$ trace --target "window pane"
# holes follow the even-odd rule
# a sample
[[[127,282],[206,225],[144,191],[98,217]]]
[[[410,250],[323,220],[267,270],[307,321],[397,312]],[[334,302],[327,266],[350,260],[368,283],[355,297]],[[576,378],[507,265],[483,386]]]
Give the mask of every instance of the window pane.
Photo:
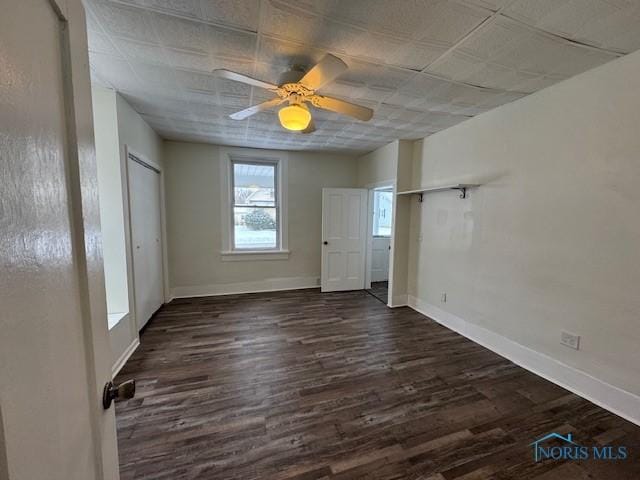
[[[373,234],[375,236],[382,236],[386,237],[391,236],[392,212],[392,191],[374,191],[374,211]]]
[[[277,208],[270,208],[234,207],[234,237],[235,243],[234,248],[239,249],[270,249],[277,248]]]
[[[246,164],[234,162],[233,166],[234,172],[234,197],[235,205],[250,206],[275,206],[275,165],[271,164]]]

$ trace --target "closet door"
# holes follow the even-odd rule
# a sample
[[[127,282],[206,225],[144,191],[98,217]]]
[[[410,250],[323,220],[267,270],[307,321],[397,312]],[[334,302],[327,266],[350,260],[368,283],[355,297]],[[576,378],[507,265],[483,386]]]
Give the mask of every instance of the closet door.
[[[164,304],[163,283],[163,259],[162,252],[160,175],[158,171],[140,161],[133,155],[129,154],[129,189],[131,236],[133,251],[133,269],[136,322],[139,330],[143,328],[150,318]]]

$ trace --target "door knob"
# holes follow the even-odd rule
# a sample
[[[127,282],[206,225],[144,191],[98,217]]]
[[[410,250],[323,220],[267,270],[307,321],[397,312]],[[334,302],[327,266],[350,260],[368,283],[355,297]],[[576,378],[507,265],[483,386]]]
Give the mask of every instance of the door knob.
[[[117,386],[111,381],[106,383],[103,392],[103,408],[108,409],[114,399],[130,399],[134,397],[135,393],[135,380],[132,379],[124,382]]]
[[[323,241],[323,243],[324,245],[328,245],[328,241]]]

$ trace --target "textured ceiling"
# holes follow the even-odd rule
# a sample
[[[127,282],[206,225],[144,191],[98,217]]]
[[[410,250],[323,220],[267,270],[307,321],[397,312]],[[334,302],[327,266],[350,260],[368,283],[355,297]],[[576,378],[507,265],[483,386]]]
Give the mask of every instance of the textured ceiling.
[[[118,90],[163,138],[250,147],[358,152],[370,151],[395,139],[414,139],[426,136],[640,48],[640,0],[86,0],[92,81]],[[272,82],[291,64],[312,65],[328,52],[340,56],[350,67],[348,71],[319,92],[374,108],[374,119],[365,123],[325,111],[313,110],[317,131],[304,135],[285,131],[279,126],[275,111],[263,112],[241,122],[228,119],[228,114],[271,98],[270,92],[211,76],[212,69],[226,68]]]

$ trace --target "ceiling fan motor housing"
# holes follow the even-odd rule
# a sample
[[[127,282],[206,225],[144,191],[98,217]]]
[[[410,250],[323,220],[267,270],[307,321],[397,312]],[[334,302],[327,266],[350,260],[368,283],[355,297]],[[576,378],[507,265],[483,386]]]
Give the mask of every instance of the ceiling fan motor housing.
[[[303,77],[305,73],[305,69],[301,66],[293,66],[290,70],[285,72],[281,74],[279,78],[278,85],[283,85],[289,83],[297,83]]]

